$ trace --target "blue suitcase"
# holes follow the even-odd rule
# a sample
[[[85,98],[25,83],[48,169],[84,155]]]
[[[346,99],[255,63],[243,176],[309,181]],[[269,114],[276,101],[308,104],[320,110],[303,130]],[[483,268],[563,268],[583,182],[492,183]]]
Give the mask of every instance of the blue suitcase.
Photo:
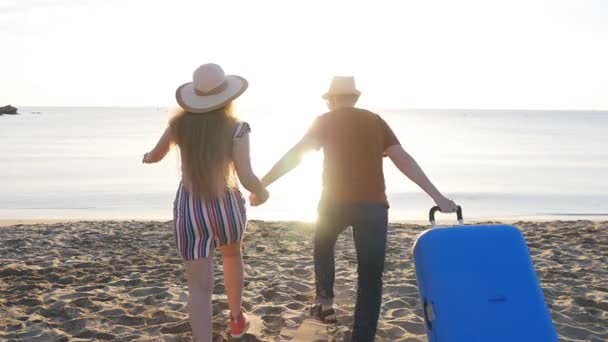
[[[414,260],[417,280],[429,342],[552,342],[558,339],[522,233],[517,228],[507,225],[463,225],[462,210],[458,207],[458,219],[461,226],[433,228],[421,233],[414,245]],[[430,210],[429,219],[433,227],[435,222],[434,213],[440,209],[435,207]]]

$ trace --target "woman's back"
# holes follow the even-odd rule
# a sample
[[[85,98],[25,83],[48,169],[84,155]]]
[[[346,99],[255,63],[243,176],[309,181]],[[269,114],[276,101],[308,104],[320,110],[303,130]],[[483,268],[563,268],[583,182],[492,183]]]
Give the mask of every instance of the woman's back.
[[[233,116],[229,106],[209,113],[201,114],[194,114],[183,111],[171,120],[170,127],[176,143],[179,147],[182,165],[182,180],[188,190],[204,198],[214,198],[222,195],[227,188],[233,188],[237,187],[234,170],[233,145],[235,138],[235,132],[242,124]]]

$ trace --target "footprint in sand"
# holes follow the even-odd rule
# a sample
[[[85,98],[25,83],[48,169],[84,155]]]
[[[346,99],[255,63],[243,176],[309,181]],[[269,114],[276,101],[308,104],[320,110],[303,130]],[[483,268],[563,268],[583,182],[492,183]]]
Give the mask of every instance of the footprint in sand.
[[[182,301],[183,303],[178,302],[165,304],[166,308],[167,308],[173,311],[181,312],[185,310],[185,304],[183,304],[187,301]]]
[[[424,325],[425,324],[408,321],[402,321],[400,325],[406,331],[413,334],[420,335],[426,334],[426,329]]]
[[[289,309],[298,311],[303,309],[307,306],[299,302],[291,302],[285,305]]]
[[[588,340],[589,336],[592,335],[592,332],[584,328],[576,327],[566,324],[562,324],[557,326],[558,331],[561,336],[566,337],[573,339],[585,341]]]
[[[389,310],[388,311],[387,316],[394,318],[402,318],[406,316],[410,312],[406,309],[402,308],[397,308],[399,309]]]
[[[403,297],[402,299],[405,303],[404,307],[414,308],[420,306],[419,298],[417,297]]]
[[[162,293],[166,293],[167,289],[162,287],[142,287],[144,288],[140,288],[133,290],[129,291],[129,295],[136,297],[145,297]]]
[[[135,304],[131,303],[120,303],[120,307],[121,306],[126,309],[131,309],[135,307]]]
[[[43,290],[47,288],[49,286],[46,284],[19,284],[19,285],[9,288],[10,293],[11,292],[15,292],[22,293],[31,292],[39,290]]]
[[[223,283],[217,282],[219,283],[215,284],[213,291],[213,294],[224,294],[225,292],[225,287]],[[245,286],[246,288],[246,283]]]
[[[242,304],[243,308],[246,312],[251,311],[253,307],[253,304],[248,301],[244,301]]]
[[[132,315],[139,315],[145,313],[147,309],[146,305],[136,305],[131,309],[127,311]]]
[[[105,302],[112,301],[116,300],[116,297],[109,295],[105,293],[101,293],[97,295],[94,298],[95,301]]]
[[[188,332],[192,331],[189,323],[186,319],[182,321],[172,324],[168,324],[162,327],[161,329],[161,333],[166,334],[179,334]]]
[[[9,325],[6,327],[6,331],[9,332],[20,330],[25,326],[21,323],[18,323],[16,324]]]
[[[85,262],[81,263],[77,263],[73,264],[73,268],[78,269],[87,269],[92,268],[96,266],[95,263],[89,262]]]
[[[89,296],[93,294],[86,292],[77,292],[75,293],[71,293],[59,296],[58,298],[62,300],[75,299],[88,297]]]
[[[82,315],[81,311],[77,308],[72,306],[66,305],[66,303],[61,302],[53,304],[49,309],[41,308],[39,311],[40,315],[47,318],[54,318],[59,317],[65,320],[69,320],[78,318]]]
[[[83,286],[76,288],[76,292],[77,291],[87,292],[99,289],[104,289],[105,287],[105,285],[91,285],[87,286]]]
[[[592,299],[578,297],[575,298],[575,303],[583,307],[589,307],[598,309],[604,311],[608,311],[608,302],[598,302]]]
[[[78,307],[90,309],[98,309],[98,306],[93,303],[89,298],[79,298],[72,301],[71,304],[76,306]]]
[[[59,279],[63,278],[62,277],[58,275],[59,274],[65,273],[62,271],[53,271],[57,273],[57,274],[51,274],[45,275],[45,280],[50,283],[51,283],[52,288],[62,287],[64,287],[57,284]]]
[[[312,291],[312,286],[306,284],[300,281],[288,281],[284,284],[297,292],[303,293],[307,292]]]
[[[150,318],[146,319],[147,326],[148,325],[157,325],[177,322],[181,320],[181,318],[169,312],[161,311],[157,311],[152,314]]]
[[[105,340],[112,341],[116,339],[116,336],[112,334],[103,332],[99,332],[87,329],[86,329],[81,332],[75,335],[74,336],[74,337],[83,339],[94,340]]]
[[[295,268],[290,271],[289,271],[291,275],[297,276],[303,279],[309,278],[312,277],[312,272],[309,270],[302,268]]]
[[[219,314],[226,310],[228,310],[228,303],[224,301],[214,301],[213,304],[212,308],[212,312],[214,316]]]
[[[69,275],[70,276],[66,276],[57,280],[57,283],[60,284],[64,285],[73,284],[77,279],[76,277]]]
[[[140,285],[141,281],[140,279],[121,279],[119,280],[108,284],[109,286],[124,287],[122,286],[131,287],[135,287],[139,285]],[[120,274],[116,274],[119,276],[120,276]]]
[[[308,302],[312,300],[312,295],[296,294],[291,296],[293,297],[292,298],[297,301],[302,302]]]
[[[265,315],[261,316],[261,318],[264,323],[264,328],[272,332],[277,332],[281,330],[285,323],[285,321],[281,316],[275,315]]]
[[[402,308],[406,307],[406,303],[403,300],[399,299],[393,299],[383,304],[382,307],[386,309],[393,309]]]
[[[14,302],[15,306],[16,305],[31,307],[37,307],[42,305],[43,303],[42,301],[36,298],[23,298]],[[9,301],[9,305],[11,304]]]
[[[146,323],[144,317],[126,315],[122,315],[120,316],[114,317],[113,316],[112,321],[117,324],[127,326],[142,326]]]
[[[77,318],[79,319],[74,319],[66,321],[61,323],[61,328],[62,330],[71,334],[74,335],[80,332],[86,327],[87,323],[87,319],[85,318]]]
[[[266,306],[261,306],[256,308],[251,312],[257,315],[265,315],[263,314],[270,315],[279,315],[284,312],[284,308],[280,306],[272,306],[268,305]]]
[[[116,317],[125,315],[126,313],[124,310],[120,309],[111,309],[107,310],[104,310],[98,313],[101,315],[105,317]]]
[[[395,325],[385,324],[383,328],[379,331],[378,335],[386,340],[391,341],[396,340],[402,337],[407,333],[404,329],[400,327]]]
[[[277,296],[277,292],[273,289],[266,289],[261,291],[262,296],[264,297],[266,301],[271,301]]]

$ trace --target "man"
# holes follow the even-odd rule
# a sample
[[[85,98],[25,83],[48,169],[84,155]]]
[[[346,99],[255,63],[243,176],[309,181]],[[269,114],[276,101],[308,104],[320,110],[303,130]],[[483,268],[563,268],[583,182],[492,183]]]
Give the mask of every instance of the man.
[[[347,226],[352,226],[358,262],[358,287],[352,341],[373,341],[375,335],[381,302],[382,286],[388,219],[388,208],[383,171],[383,156],[388,156],[401,172],[423,189],[445,213],[456,211],[456,204],[442,195],[431,182],[415,161],[402,147],[388,124],[379,116],[369,111],[354,107],[360,96],[353,77],[335,77],[323,98],[327,101],[329,112],[317,118],[305,136],[282,157],[262,180],[263,185],[268,186],[296,167],[306,151],[324,149],[323,191],[320,203],[314,239],[314,256],[316,287],[316,303],[311,309],[311,313],[322,321],[328,323],[336,323],[336,315],[333,307],[335,270],[334,247],[338,236]],[[255,206],[259,200],[252,194],[251,201]]]

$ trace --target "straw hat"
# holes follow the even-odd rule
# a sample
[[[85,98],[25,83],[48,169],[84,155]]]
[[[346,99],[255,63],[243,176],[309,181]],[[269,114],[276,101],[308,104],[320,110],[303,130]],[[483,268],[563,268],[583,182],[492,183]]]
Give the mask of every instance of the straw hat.
[[[216,64],[205,64],[196,69],[193,74],[193,81],[182,85],[176,89],[176,98],[179,105],[185,110],[192,113],[206,113],[223,107],[238,97],[248,88],[248,81],[242,77],[234,75],[226,75],[221,67]]]
[[[350,76],[335,76],[332,80],[328,91],[323,95],[323,99],[327,99],[333,95],[354,95],[358,96],[362,93],[356,89],[355,81],[354,77]]]

